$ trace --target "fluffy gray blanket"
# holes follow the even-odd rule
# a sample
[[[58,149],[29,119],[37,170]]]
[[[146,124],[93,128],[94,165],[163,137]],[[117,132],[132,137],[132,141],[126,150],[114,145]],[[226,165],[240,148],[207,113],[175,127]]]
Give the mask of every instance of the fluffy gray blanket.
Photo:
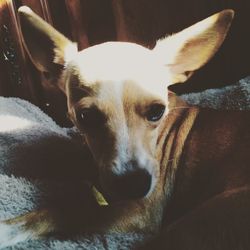
[[[81,189],[82,180],[75,181],[74,177],[87,161],[82,157],[84,153],[78,137],[77,131],[73,128],[61,128],[50,118],[38,108],[26,101],[15,98],[8,98],[0,97],[0,215],[0,220],[11,218],[58,201],[58,200],[66,204],[72,204],[77,205],[78,201],[83,199]],[[70,239],[57,239],[52,237],[41,240],[36,240],[19,243],[10,249],[127,249],[131,249],[135,248],[137,244],[147,239],[148,235],[131,233],[131,234],[87,235],[80,236]],[[213,89],[198,93],[194,93],[181,96],[188,102],[203,107],[211,107],[217,109],[234,109],[239,110],[250,109],[250,76],[231,86],[220,89]],[[60,179],[56,174],[59,169],[61,174]]]

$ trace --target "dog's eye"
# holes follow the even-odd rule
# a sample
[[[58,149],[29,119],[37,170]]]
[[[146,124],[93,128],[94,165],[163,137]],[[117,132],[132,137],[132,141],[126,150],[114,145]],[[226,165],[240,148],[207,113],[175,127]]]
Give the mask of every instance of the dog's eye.
[[[150,106],[146,113],[146,117],[148,121],[155,122],[159,120],[160,120],[163,115],[165,111],[165,106],[161,104],[154,104]]]
[[[93,129],[98,127],[106,121],[106,119],[103,113],[101,112],[96,108],[83,108],[85,109],[78,110],[76,113],[76,118],[79,125],[84,129]]]

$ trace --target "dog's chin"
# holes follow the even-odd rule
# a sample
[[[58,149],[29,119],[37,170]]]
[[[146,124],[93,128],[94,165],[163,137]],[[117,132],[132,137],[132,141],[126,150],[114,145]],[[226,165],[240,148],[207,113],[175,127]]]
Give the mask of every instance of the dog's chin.
[[[101,193],[104,198],[108,203],[109,204],[111,204],[123,202],[127,202],[140,199],[140,198],[135,199],[131,198],[127,198],[122,196],[117,193],[114,192],[113,189],[111,189],[107,187],[106,186],[101,184],[101,182],[98,182],[94,184],[94,185],[99,192]],[[142,196],[141,198],[143,198]]]
[[[109,204],[114,204],[124,202],[122,203],[127,202],[131,202],[143,199],[144,198],[146,197],[134,198],[130,198],[119,196],[119,194],[112,194],[109,192],[101,192]]]
[[[97,187],[99,191],[103,196],[108,203],[111,204],[123,202],[131,202],[141,200],[147,197],[148,193],[147,195],[138,196],[136,197],[124,196],[124,194],[119,194],[121,193],[114,192],[115,188],[110,189],[102,186],[101,185]]]

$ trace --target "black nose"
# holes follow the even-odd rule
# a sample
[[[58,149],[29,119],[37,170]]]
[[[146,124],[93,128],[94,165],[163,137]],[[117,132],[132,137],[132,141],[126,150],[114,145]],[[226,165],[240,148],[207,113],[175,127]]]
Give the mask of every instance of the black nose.
[[[116,193],[117,198],[126,199],[126,200],[133,199],[144,198],[142,197],[146,196],[150,189],[152,180],[152,176],[146,170],[142,169],[138,169],[136,170],[132,170],[121,176],[118,176],[114,177],[115,180],[113,184],[113,188],[116,190],[112,190]]]

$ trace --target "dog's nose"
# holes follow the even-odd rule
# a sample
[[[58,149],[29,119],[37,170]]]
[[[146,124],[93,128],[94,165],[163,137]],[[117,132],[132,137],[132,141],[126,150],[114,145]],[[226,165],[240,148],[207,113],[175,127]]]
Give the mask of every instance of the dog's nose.
[[[115,177],[115,181],[114,186],[116,195],[122,199],[128,200],[142,198],[147,195],[151,187],[152,177],[147,170],[143,169],[138,169],[136,170],[132,170],[121,176]]]

